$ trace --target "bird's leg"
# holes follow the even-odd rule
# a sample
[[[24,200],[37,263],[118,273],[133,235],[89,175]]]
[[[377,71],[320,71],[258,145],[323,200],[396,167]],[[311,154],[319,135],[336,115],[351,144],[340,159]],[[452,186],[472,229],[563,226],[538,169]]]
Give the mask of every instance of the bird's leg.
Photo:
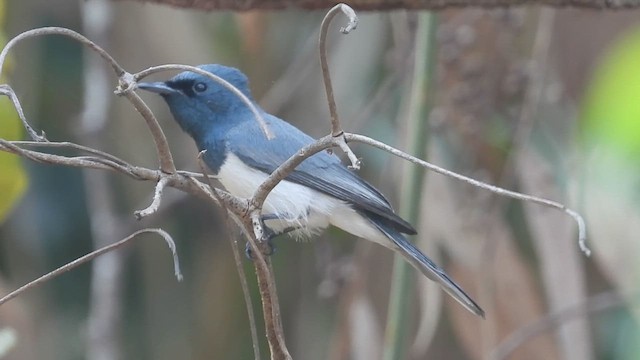
[[[278,236],[297,230],[302,228],[303,219],[309,215],[308,213],[304,216],[293,217],[288,214],[281,214],[276,213],[272,214],[263,214],[261,217],[262,224],[264,229],[265,229],[264,238],[268,241]],[[277,232],[272,229],[265,224],[266,221],[270,221],[273,220],[278,220],[289,223],[295,223],[296,225],[289,226]]]
[[[250,260],[254,260],[253,253],[250,242],[247,241],[245,247],[245,256]],[[266,243],[267,250],[263,252],[263,255],[269,256],[273,254],[275,250],[269,238]],[[259,243],[258,246],[262,245],[263,244]]]
[[[273,239],[278,236],[283,235],[301,228],[298,226],[293,226],[285,228],[277,232],[268,227],[263,226],[265,234],[264,239],[259,242],[262,244],[263,240],[267,250],[262,254],[269,256],[275,253],[277,249],[273,243]],[[251,244],[248,241],[245,246],[245,255],[249,260],[253,260]]]
[[[277,214],[263,214],[261,217],[261,219],[264,223],[264,221],[273,220],[284,220],[283,217]]]
[[[274,220],[281,220],[290,222],[299,221],[302,217],[295,219],[288,218],[283,216],[279,214],[266,214],[261,216],[262,225],[264,230],[263,238],[259,242],[265,242],[267,251],[262,254],[269,256],[276,252],[276,248],[273,244],[273,239],[278,236],[286,234],[299,229],[303,226],[290,226],[276,232],[270,227],[266,226],[265,221]],[[245,248],[245,254],[247,258],[251,260],[253,259],[252,254],[251,244],[247,241]]]

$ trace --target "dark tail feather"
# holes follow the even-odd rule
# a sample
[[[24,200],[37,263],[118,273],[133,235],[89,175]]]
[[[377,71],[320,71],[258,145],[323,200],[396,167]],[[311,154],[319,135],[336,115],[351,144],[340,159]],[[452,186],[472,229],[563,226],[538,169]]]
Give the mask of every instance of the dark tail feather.
[[[404,237],[401,233],[385,224],[383,220],[379,220],[372,216],[368,216],[371,222],[393,242],[405,259],[428,278],[438,283],[442,288],[446,292],[471,312],[484,318],[484,312],[447,274]]]

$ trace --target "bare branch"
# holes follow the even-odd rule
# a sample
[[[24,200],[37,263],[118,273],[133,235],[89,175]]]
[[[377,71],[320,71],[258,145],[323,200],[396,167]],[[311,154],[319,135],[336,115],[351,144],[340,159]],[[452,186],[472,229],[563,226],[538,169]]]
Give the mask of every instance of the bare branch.
[[[348,22],[346,26],[340,28],[340,32],[344,34],[348,34],[357,27],[358,19],[353,9],[347,5],[342,3],[333,7],[325,16],[322,22],[321,26],[319,42],[319,50],[322,74],[330,113],[331,123],[331,136],[343,139],[335,144],[340,147],[340,149],[346,153],[351,163],[350,168],[357,170],[360,169],[360,161],[348,146],[343,137],[344,132],[339,121],[328,64],[326,50],[326,38],[329,26],[333,18],[340,12],[344,13],[348,18]]]
[[[267,297],[263,297],[265,300],[264,307],[269,305],[268,301],[271,301],[270,307],[271,311],[269,320],[270,328],[267,329],[267,337],[268,337],[272,353],[273,359],[289,360],[293,360],[287,349],[284,337],[284,333],[281,320],[281,316],[279,304],[278,294],[273,276],[274,271],[271,262],[267,261],[266,263],[267,267],[261,274],[258,274],[258,282],[261,283],[266,281],[267,285],[266,289],[270,291]],[[271,275],[263,280],[260,279],[265,275]]]
[[[359,170],[361,165],[361,161],[353,152],[348,145],[343,132],[339,137],[335,137],[334,145],[338,146],[348,157],[351,165],[348,165],[348,168],[354,170]]]
[[[255,208],[261,209],[267,196],[277,184],[285,178],[301,163],[306,159],[323,150],[335,145],[339,138],[328,135],[304,147],[280,165],[277,169],[273,171],[265,181],[257,188],[252,197],[252,203]],[[257,233],[262,231],[257,229],[254,223],[254,231],[257,238],[260,239]],[[261,227],[258,220],[258,225]]]
[[[167,178],[167,185],[199,197],[211,200],[218,204],[218,197],[235,214],[240,217],[245,216],[248,212],[248,201],[236,197],[223,190],[215,189],[217,197],[204,184],[185,172],[181,172],[173,174],[165,174],[160,171],[131,165],[115,157],[106,159],[98,157],[78,157],[49,154],[22,148],[18,145],[32,145],[52,147],[58,147],[67,146],[75,148],[84,149],[81,145],[70,143],[56,143],[52,142],[46,143],[31,142],[9,141],[0,138],[0,150],[16,154],[40,163],[115,171],[131,177],[132,179],[158,182],[163,177]],[[101,153],[96,149],[94,153]]]
[[[198,173],[190,171],[178,170],[177,173],[184,176],[188,177],[192,177],[197,179],[201,178],[204,179],[208,178],[209,179],[215,179],[213,180],[219,179],[219,177],[215,175],[210,174],[205,177],[202,173]]]
[[[0,149],[8,152],[16,154],[37,162],[43,163],[77,167],[82,167],[98,169],[115,170],[133,176],[134,167],[130,165],[124,165],[110,160],[97,157],[77,156],[79,157],[70,157],[59,155],[49,154],[31,150],[24,149],[17,145],[18,142],[10,141],[0,138]]]
[[[252,249],[254,266],[258,282],[262,304],[263,317],[265,322],[266,335],[270,349],[271,355],[271,359],[284,360],[291,360],[292,358],[288,351],[284,338],[284,333],[280,319],[280,312],[275,281],[269,258],[264,256],[260,245],[265,243],[257,241],[254,234],[250,229],[256,230],[255,220],[260,223],[259,228],[263,229],[259,217],[259,209],[254,208],[249,212],[245,213],[243,217],[239,219],[240,224],[240,228],[247,239]]]
[[[11,39],[3,49],[0,55],[0,75],[3,68],[4,63],[9,50],[19,42],[28,38],[46,35],[60,35],[67,36],[79,42],[94,51],[111,66],[118,77],[120,84],[120,88],[128,89],[134,87],[134,77],[123,69],[106,51],[84,36],[70,29],[57,27],[43,27],[24,32]],[[154,116],[143,101],[134,93],[130,91],[122,91],[140,113],[146,121],[149,128],[152,133],[160,163],[161,170],[166,173],[173,173],[176,171],[166,138]],[[33,140],[40,141],[46,140],[45,135],[37,136],[27,123],[17,98],[9,86],[4,86],[0,93],[10,97],[22,119],[24,124]]]
[[[164,239],[172,253],[173,257],[175,275],[178,281],[182,281],[183,277],[180,270],[179,260],[177,255],[175,243],[169,234],[161,229],[142,229],[119,241],[113,244],[103,247],[66,264],[32,281],[8,294],[0,299],[0,306],[24,292],[73,269],[78,266],[88,262],[101,255],[124,246],[131,240],[143,233],[147,233],[151,232],[160,235]]]
[[[248,213],[249,204],[248,200],[238,198],[232,195],[227,192],[217,188],[212,191],[207,185],[192,177],[180,175],[180,177],[170,176],[170,180],[169,185],[203,198],[208,199],[221,206],[224,204],[231,212],[231,213],[240,218],[245,217]],[[222,205],[219,201],[223,201]]]
[[[18,98],[13,90],[10,86],[6,84],[2,84],[0,87],[0,95],[4,95],[8,97],[12,102],[22,122],[24,127],[32,140],[39,142],[47,142],[46,135],[43,130],[42,135],[38,135],[35,131],[30,125],[26,119],[21,105]]]
[[[563,205],[560,207],[549,205],[550,206],[555,207],[562,210],[570,216],[575,220],[578,226],[578,244],[582,252],[587,256],[591,256],[591,251],[586,243],[587,236],[586,231],[586,227],[585,222],[582,216],[574,210],[567,208]]]
[[[401,158],[440,174],[456,179],[497,194],[519,200],[533,202],[541,205],[558,209],[570,216],[576,221],[578,228],[578,241],[580,248],[586,256],[590,256],[590,251],[586,244],[586,228],[584,220],[580,214],[560,203],[546,199],[516,192],[482,182],[446,169],[410,155],[386,144],[365,136],[351,133],[344,133],[344,138],[348,141],[354,141],[366,144],[381,149]],[[278,183],[284,179],[303,161],[318,152],[333,146],[339,146],[340,138],[335,138],[330,135],[322,138],[304,147],[284,162],[275,170],[270,175],[255,191],[251,200],[253,209],[261,209],[266,198],[270,192]],[[261,233],[261,225],[255,218],[253,226],[256,237]]]
[[[58,27],[43,27],[23,32],[10,40],[5,46],[0,54],[0,75],[2,72],[6,57],[10,49],[19,42],[28,38],[46,35],[62,35],[72,38],[86,46],[97,53],[102,58],[111,66],[118,77],[123,76],[126,72],[113,58],[109,53],[84,36],[70,29]]]
[[[344,4],[338,4],[331,9],[325,16],[322,22],[321,26],[319,42],[319,50],[321,67],[330,114],[332,127],[331,134],[336,137],[342,134],[342,130],[337,113],[335,100],[334,98],[332,84],[329,71],[326,50],[326,38],[329,26],[333,18],[341,11],[349,18],[349,22],[347,26],[340,29],[343,34],[347,34],[352,30],[356,28],[358,20],[353,9]]]
[[[61,142],[45,141],[47,142],[31,141],[11,141],[12,144],[20,146],[48,147],[53,148],[68,148],[77,150],[91,154],[104,158],[120,165],[125,166],[132,167],[132,165],[121,159],[111,154],[92,148],[82,145],[67,141]]]
[[[254,239],[248,236],[255,254],[254,264],[262,301],[263,316],[265,321],[266,334],[271,352],[272,359],[285,360],[291,360],[292,358],[288,351],[284,338],[279,307],[275,282],[272,275],[273,273],[269,259],[265,257],[256,245]]]
[[[251,336],[254,355],[255,360],[261,360],[260,349],[254,310],[250,292],[247,282],[247,277],[242,263],[242,259],[236,237],[230,237],[230,242],[232,246],[232,250],[234,257],[234,259],[240,280],[242,290],[245,301]],[[226,222],[228,229],[231,229],[229,221],[227,216]]]
[[[399,10],[440,10],[452,8],[501,8],[519,6],[545,5],[564,8],[568,7],[598,9],[608,9],[619,10],[640,7],[640,3],[636,0],[350,0],[349,3],[352,7],[361,11],[366,10],[380,11]],[[237,11],[260,10],[281,10],[287,8],[313,10],[325,9],[335,5],[336,0],[246,0],[240,1],[218,0],[132,0],[141,3],[155,3],[178,7],[209,11],[232,10]]]
[[[562,211],[573,218],[576,222],[578,227],[578,241],[580,248],[586,256],[590,256],[590,251],[586,244],[586,228],[584,220],[580,214],[560,203],[539,197],[524,194],[509,190],[482,182],[446,169],[410,155],[395,148],[383,143],[362,135],[345,133],[345,138],[349,141],[355,141],[379,148],[401,158],[440,174],[456,179],[477,187],[490,191],[499,195],[521,200],[536,203],[545,206],[555,208]]]
[[[135,217],[139,220],[152,214],[156,213],[160,205],[163,192],[169,180],[167,176],[162,176],[156,185],[152,203],[146,208],[142,210],[136,211],[134,213]]]

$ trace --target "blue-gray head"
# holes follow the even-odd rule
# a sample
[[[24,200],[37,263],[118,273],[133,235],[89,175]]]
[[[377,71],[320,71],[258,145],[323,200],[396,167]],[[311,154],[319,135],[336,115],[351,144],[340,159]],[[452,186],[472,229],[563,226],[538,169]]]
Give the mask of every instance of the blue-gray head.
[[[184,131],[190,134],[197,142],[204,136],[209,136],[211,131],[221,131],[248,117],[243,115],[250,112],[249,108],[238,96],[218,82],[204,75],[186,71],[179,74],[165,82],[139,83],[138,87],[161,95],[167,103],[174,117]],[[209,72],[225,80],[237,88],[251,100],[251,95],[249,90],[247,77],[237,69],[216,64],[199,65],[198,68]]]

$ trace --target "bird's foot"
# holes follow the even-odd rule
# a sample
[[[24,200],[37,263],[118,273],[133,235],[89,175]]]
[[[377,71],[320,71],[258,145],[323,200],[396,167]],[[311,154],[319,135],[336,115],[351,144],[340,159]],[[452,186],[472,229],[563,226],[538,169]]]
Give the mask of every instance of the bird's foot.
[[[273,243],[273,239],[278,236],[297,230],[300,227],[288,227],[277,232],[263,224],[264,234],[263,239],[257,242],[257,245],[260,249],[264,256],[268,256],[273,255],[277,249]],[[247,242],[245,248],[245,255],[249,260],[253,260],[253,251],[250,242]]]
[[[256,244],[263,255],[268,256],[273,255],[276,251],[276,247],[273,245],[272,238],[268,238],[263,241],[258,241]],[[253,254],[253,250],[251,246],[251,243],[247,241],[245,247],[245,256],[250,260],[254,260]]]

